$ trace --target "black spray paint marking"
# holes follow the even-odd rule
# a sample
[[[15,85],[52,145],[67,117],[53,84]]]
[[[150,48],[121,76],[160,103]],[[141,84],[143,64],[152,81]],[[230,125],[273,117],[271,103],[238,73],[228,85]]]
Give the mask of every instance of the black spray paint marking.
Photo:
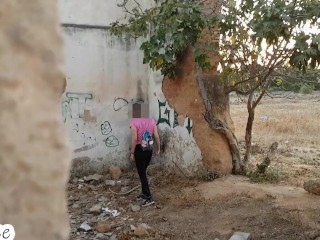
[[[104,140],[107,147],[115,147],[119,146],[119,140],[113,135],[110,136],[106,139]]]
[[[101,134],[103,135],[107,135],[112,132],[112,129],[110,124],[109,121],[105,121],[105,122],[101,124]]]

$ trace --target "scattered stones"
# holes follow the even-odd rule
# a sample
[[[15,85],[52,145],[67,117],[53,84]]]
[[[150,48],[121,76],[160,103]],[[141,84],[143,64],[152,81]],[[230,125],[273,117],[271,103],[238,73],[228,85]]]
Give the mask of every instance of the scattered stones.
[[[106,180],[105,183],[107,186],[115,186],[116,185],[116,181],[114,180]]]
[[[134,230],[134,235],[140,237],[148,236],[149,234],[147,230],[147,229],[140,225]]]
[[[87,231],[85,232],[90,231],[92,230],[91,225],[90,227],[86,221],[84,222],[80,225],[80,230]]]
[[[109,169],[111,177],[113,180],[117,180],[120,179],[120,178],[122,174],[122,172],[120,168],[116,166],[112,165]]]
[[[105,234],[99,233],[96,235],[96,239],[100,239],[99,240],[104,238],[107,236],[103,235]]]
[[[133,205],[132,204],[131,209],[133,212],[137,212],[141,210],[141,207],[138,205]]]
[[[107,202],[109,199],[103,196],[102,196],[97,200],[100,202]]]
[[[128,186],[130,181],[129,179],[122,179],[121,182],[121,186]]]
[[[150,226],[145,223],[143,223],[138,226],[141,227],[142,227],[148,230],[152,229]]]
[[[126,186],[123,187],[122,186],[120,192],[123,193],[125,193],[129,191],[130,189],[130,187]]]
[[[130,225],[130,227],[131,231],[135,231],[136,229],[136,227],[134,225]]]
[[[129,185],[129,181],[128,179],[124,179],[122,180],[106,180],[105,183],[107,186],[124,186],[124,188]]]
[[[79,208],[79,204],[76,203],[72,205],[72,208],[77,209],[75,208]]]
[[[117,235],[113,235],[108,239],[111,240],[117,240]]]
[[[318,180],[310,180],[304,183],[304,189],[308,192],[316,195],[320,195],[320,179],[316,179]]]
[[[110,215],[114,217],[116,217],[120,215],[120,212],[116,210],[112,210],[108,208],[103,208],[104,214],[106,215]]]
[[[108,240],[109,238],[109,237],[101,233],[98,233],[95,238],[95,240]]]
[[[99,215],[101,212],[102,206],[100,204],[96,204],[98,205],[93,205],[95,206],[91,207],[89,211],[91,211],[89,212],[95,215]]]
[[[99,233],[106,233],[110,231],[111,230],[111,226],[109,224],[103,223],[99,223],[96,228],[96,231]]]
[[[235,232],[231,237],[229,240],[249,240],[250,236],[250,233],[240,232]]]
[[[102,180],[103,176],[98,174],[94,174],[92,175],[91,175],[84,177],[84,181],[87,182],[93,181],[94,182],[98,182]]]

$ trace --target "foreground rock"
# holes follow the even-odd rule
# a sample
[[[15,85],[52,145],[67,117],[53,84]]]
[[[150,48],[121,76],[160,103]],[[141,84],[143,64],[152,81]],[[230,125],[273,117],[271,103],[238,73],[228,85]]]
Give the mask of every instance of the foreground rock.
[[[122,174],[122,172],[120,168],[116,166],[112,165],[114,166],[111,166],[109,170],[110,172],[111,177],[113,180],[117,180],[120,179],[120,178]]]
[[[140,237],[144,237],[149,235],[149,234],[147,230],[148,229],[146,229],[141,226],[137,227],[134,231],[134,235]]]
[[[109,224],[103,223],[99,223],[96,228],[96,231],[99,233],[106,233],[110,231],[111,230],[111,226]]]
[[[134,232],[134,235],[138,237],[144,237],[149,235],[148,229],[149,231],[151,228],[151,227],[144,223],[143,223],[138,226],[139,227],[135,227],[132,225],[130,226],[131,230],[135,231]]]
[[[132,204],[131,209],[133,212],[137,212],[140,211],[141,207],[138,205],[133,205]]]
[[[229,240],[248,240],[250,239],[250,235],[249,233],[241,232],[235,232],[231,237]]]
[[[94,182],[100,182],[102,180],[103,176],[98,174],[94,174],[92,175],[91,175],[84,177],[84,181],[87,182],[93,181]]]
[[[87,231],[85,232],[90,231],[92,230],[91,225],[90,227],[86,221],[81,224],[79,229],[83,231]]]
[[[91,207],[89,211],[91,211],[89,212],[95,215],[99,215],[101,212],[102,206],[100,204],[96,204],[98,205],[93,205],[95,206]]]
[[[310,180],[304,183],[304,189],[308,192],[316,195],[320,195],[320,179],[316,179],[318,180]]]

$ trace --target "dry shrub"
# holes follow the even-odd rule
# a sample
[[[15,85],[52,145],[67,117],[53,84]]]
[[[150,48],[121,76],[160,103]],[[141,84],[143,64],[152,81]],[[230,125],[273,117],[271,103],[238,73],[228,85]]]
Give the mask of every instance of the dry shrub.
[[[188,207],[198,205],[206,202],[205,198],[195,189],[191,189],[193,190],[183,190],[171,195],[169,199],[168,200],[170,204],[171,205],[177,207]]]
[[[266,171],[263,173],[260,172],[255,169],[248,170],[246,174],[249,178],[251,182],[258,183],[278,183],[288,178],[288,175],[280,170],[276,168],[272,167],[268,167]]]

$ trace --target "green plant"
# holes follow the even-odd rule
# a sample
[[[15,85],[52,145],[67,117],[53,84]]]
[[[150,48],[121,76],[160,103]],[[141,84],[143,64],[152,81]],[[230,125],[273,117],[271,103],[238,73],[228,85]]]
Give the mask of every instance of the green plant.
[[[113,34],[118,35],[125,33],[133,37],[146,37],[140,48],[144,53],[143,63],[148,64],[154,70],[160,70],[162,74],[171,77],[175,77],[178,72],[176,65],[181,55],[188,46],[196,47],[198,41],[201,35],[203,29],[213,26],[213,19],[207,16],[202,13],[203,3],[199,2],[175,0],[169,0],[161,1],[155,0],[155,5],[147,10],[143,11],[138,1],[135,1],[136,6],[129,10],[128,4],[129,0],[124,0],[123,3],[117,6],[122,7],[127,17],[127,23],[121,23],[117,21],[111,24],[111,30]],[[195,54],[195,60],[201,68],[209,68],[210,64],[204,51],[214,48],[211,43],[207,43],[204,50],[196,49]]]
[[[303,84],[302,86],[301,84],[300,90],[299,92],[303,94],[309,94],[313,93],[314,89],[315,91],[315,86],[312,84]]]
[[[288,177],[286,173],[282,172],[278,169],[272,167],[268,167],[268,169],[263,173],[262,173],[256,169],[252,169],[247,171],[246,175],[250,180],[251,182],[258,183],[279,183],[279,182],[284,180]]]

